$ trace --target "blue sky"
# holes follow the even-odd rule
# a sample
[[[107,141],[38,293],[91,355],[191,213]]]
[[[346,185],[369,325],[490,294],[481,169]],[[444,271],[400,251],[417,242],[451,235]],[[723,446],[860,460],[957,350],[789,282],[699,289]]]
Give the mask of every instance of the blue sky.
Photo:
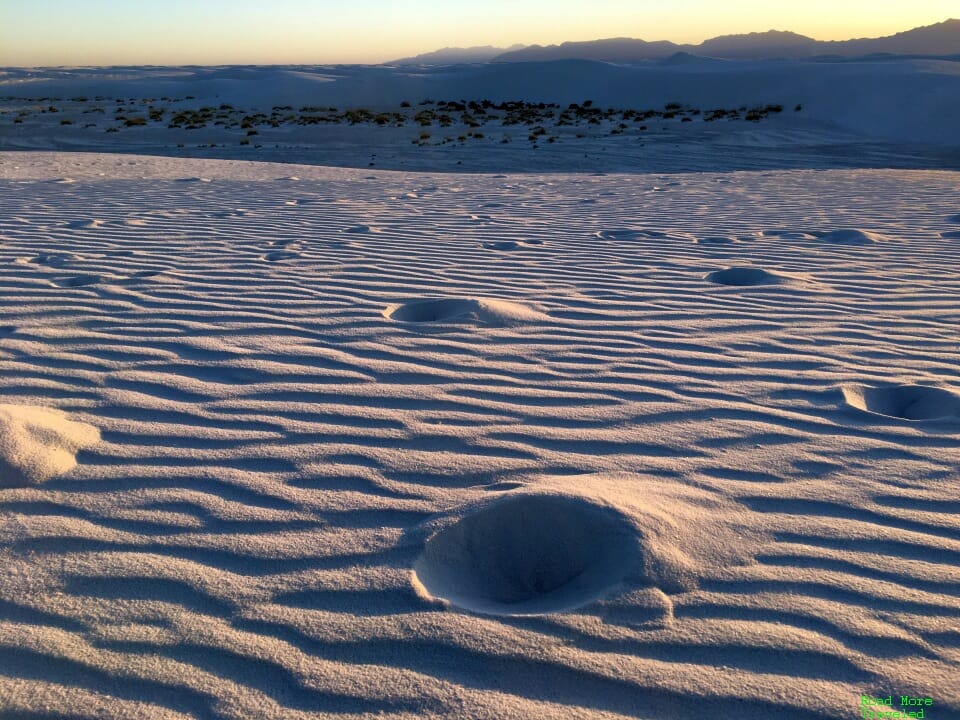
[[[958,1],[810,0],[773,2],[766,0],[516,0],[443,1],[439,0],[354,0],[336,2],[295,0],[0,0],[0,66],[60,65],[381,62],[446,46],[541,44],[622,36],[692,42],[727,33],[787,29],[825,40],[884,35],[960,15]]]

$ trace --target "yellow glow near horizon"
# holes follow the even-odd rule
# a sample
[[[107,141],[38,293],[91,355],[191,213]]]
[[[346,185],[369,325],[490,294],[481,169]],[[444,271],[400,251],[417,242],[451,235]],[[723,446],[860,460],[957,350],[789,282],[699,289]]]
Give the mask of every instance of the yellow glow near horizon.
[[[288,0],[275,0],[269,6],[252,0],[167,0],[161,3],[130,0],[90,0],[68,4],[59,0],[4,0],[0,6],[0,66],[166,64],[376,63],[450,46],[544,44],[614,37],[627,37],[695,44],[718,35],[785,29],[823,40],[884,36],[960,15],[956,0],[911,3],[856,0],[813,0],[786,5],[747,0],[729,0],[723,3],[700,0],[594,0],[591,4],[566,0],[487,0],[481,3],[448,3],[437,0],[356,0],[350,4]]]

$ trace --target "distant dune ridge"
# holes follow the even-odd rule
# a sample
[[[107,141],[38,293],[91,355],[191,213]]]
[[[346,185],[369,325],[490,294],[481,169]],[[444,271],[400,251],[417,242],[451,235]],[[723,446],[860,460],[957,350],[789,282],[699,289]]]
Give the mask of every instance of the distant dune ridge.
[[[895,140],[894,155],[907,143],[960,146],[955,119],[960,116],[960,62],[932,59],[878,59],[847,62],[745,60],[733,62],[674,55],[666,62],[631,65],[576,59],[427,67],[273,67],[145,68],[10,69],[0,82],[4,106],[25,98],[92,98],[179,98],[178,107],[229,104],[248,110],[311,106],[395,111],[406,101],[414,113],[425,98],[557,103],[562,106],[591,100],[599,107],[663,109],[667,103],[680,103],[706,112],[714,108],[736,108],[773,103],[785,108],[773,132],[733,132],[721,144],[742,146],[748,150],[776,149],[777,158],[791,158],[798,147],[848,146],[851,141]],[[103,124],[103,119],[79,114],[68,127],[58,125],[64,114],[42,116],[52,123],[43,133],[23,133],[13,112],[0,117],[0,149],[53,149],[66,145],[77,149],[80,126],[92,119]],[[102,128],[86,134],[105,148],[116,146],[118,138],[136,137],[138,149],[151,139],[154,128],[131,128],[111,137]],[[500,133],[489,132],[484,143],[503,156],[495,165],[516,156],[516,165],[534,167],[541,162],[517,153],[515,144],[500,152]],[[390,127],[357,137],[356,146],[373,153],[377,137],[390,136]],[[332,153],[349,138],[341,128],[321,142],[311,141]],[[220,137],[196,133],[175,142],[220,142]],[[703,114],[688,124],[688,128],[729,128],[728,124],[703,125]],[[622,153],[647,157],[635,139]],[[666,166],[677,168],[678,153],[668,153]],[[672,136],[653,130],[651,144]],[[412,133],[407,129],[401,143],[409,149]],[[434,137],[462,134],[463,130],[434,133]],[[312,127],[308,139],[317,136],[324,128]]]

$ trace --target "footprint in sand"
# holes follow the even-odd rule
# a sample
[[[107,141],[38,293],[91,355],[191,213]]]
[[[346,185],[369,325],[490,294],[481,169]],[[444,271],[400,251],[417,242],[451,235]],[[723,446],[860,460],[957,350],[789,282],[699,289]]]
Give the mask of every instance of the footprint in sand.
[[[919,385],[898,385],[882,387],[873,387],[862,385],[845,385],[841,389],[844,400],[848,406],[870,414],[911,421],[943,421],[960,419],[960,393],[936,387]]]
[[[821,241],[841,245],[860,246],[872,244],[883,240],[882,236],[877,234],[857,229],[840,229],[828,232],[819,232],[814,235]]]
[[[496,242],[486,242],[482,244],[484,248],[497,251],[509,251],[518,249],[522,247],[520,243],[515,241],[500,241]]]
[[[708,237],[695,238],[694,241],[696,244],[707,245],[723,245],[732,244],[738,242],[738,239],[728,236],[706,236]]]
[[[684,234],[661,232],[663,231],[630,229],[625,228],[623,229],[617,229],[603,230],[595,233],[596,237],[607,240],[612,240],[616,241],[644,239],[659,239],[680,240],[689,241],[693,239],[691,236]]]
[[[760,231],[756,236],[763,238],[773,238],[791,240],[812,240],[817,238],[817,235],[801,231],[791,230],[768,230]]]
[[[192,211],[184,208],[176,208],[172,209],[157,210],[147,211],[146,215],[168,218],[174,218],[185,215],[191,214]]]
[[[380,229],[366,225],[358,224],[342,230],[343,233],[350,234],[364,234],[380,232]]]
[[[733,267],[708,273],[704,279],[716,284],[739,287],[746,287],[781,284],[787,279],[782,276],[756,267]]]
[[[63,288],[72,288],[89,286],[98,284],[108,279],[103,276],[90,274],[57,279],[51,281],[55,286]]]
[[[80,256],[68,253],[52,253],[50,254],[43,254],[29,260],[29,264],[36,264],[54,267],[60,267],[83,259]]]
[[[137,272],[125,278],[115,278],[114,281],[121,285],[137,285],[146,281],[157,278],[163,275],[163,270],[147,270]]]
[[[286,251],[275,251],[263,255],[261,259],[270,262],[275,262],[294,259],[300,257],[297,253]]]
[[[105,224],[103,221],[95,219],[89,219],[87,220],[73,221],[66,223],[65,227],[70,229],[81,230],[96,229],[101,227]]]
[[[298,241],[292,238],[282,238],[268,242],[269,247],[276,247],[294,249],[298,249],[300,245]]]
[[[414,585],[419,594],[479,613],[507,616],[556,613],[582,607],[611,593],[635,564],[638,542],[633,529],[610,509],[580,498],[531,494],[508,494],[465,516],[430,537],[414,566]]]

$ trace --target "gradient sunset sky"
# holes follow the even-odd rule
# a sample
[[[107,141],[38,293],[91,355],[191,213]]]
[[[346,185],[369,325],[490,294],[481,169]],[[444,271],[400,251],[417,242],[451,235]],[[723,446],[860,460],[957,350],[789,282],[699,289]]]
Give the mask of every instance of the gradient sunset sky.
[[[887,35],[960,15],[957,0],[812,0],[777,2],[763,0],[481,0],[454,2],[447,0],[355,0],[336,2],[298,0],[31,0],[0,0],[0,66],[155,64],[289,64],[376,63],[449,46],[543,44],[613,37],[626,37],[696,43],[716,35],[770,30],[790,30],[823,40]]]

